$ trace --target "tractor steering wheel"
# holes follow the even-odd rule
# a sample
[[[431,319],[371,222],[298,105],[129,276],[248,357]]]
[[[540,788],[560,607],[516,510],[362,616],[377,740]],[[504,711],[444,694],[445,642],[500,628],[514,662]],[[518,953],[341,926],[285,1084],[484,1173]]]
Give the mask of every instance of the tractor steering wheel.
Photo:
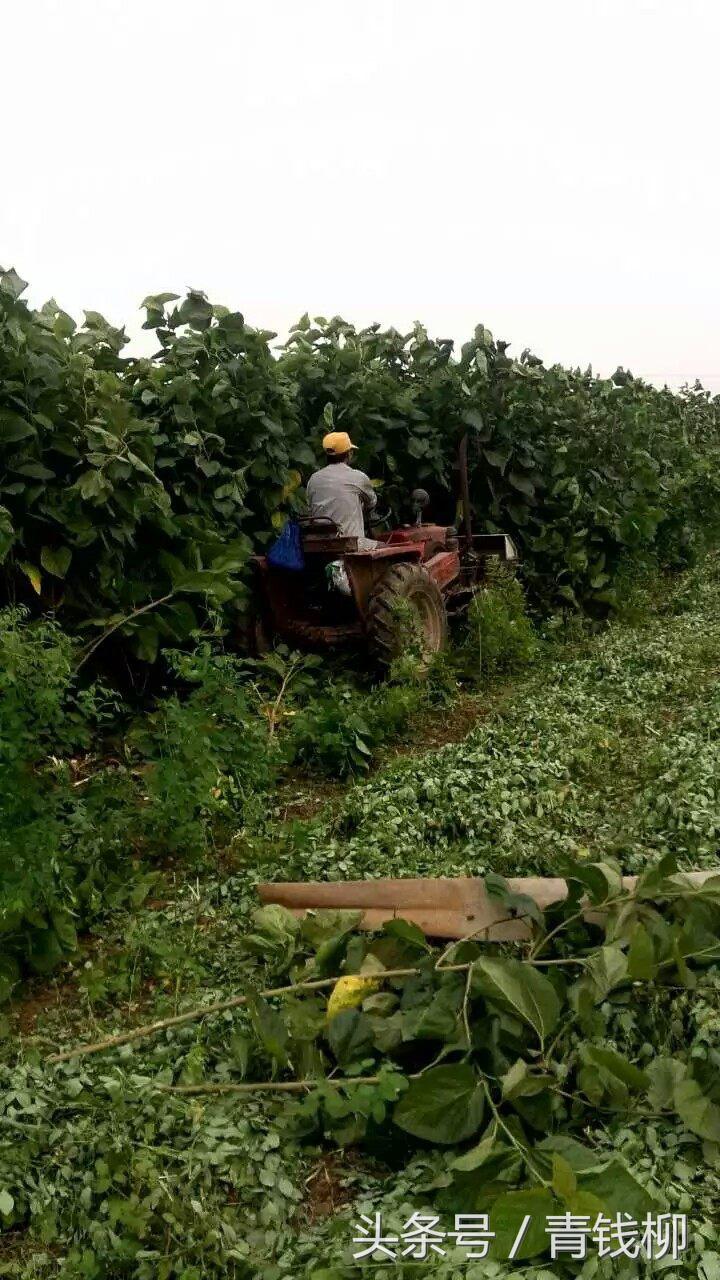
[[[379,513],[375,510],[367,515],[366,522],[367,526],[371,528],[383,525],[388,526],[392,524],[393,518],[392,513],[389,508],[383,513]]]

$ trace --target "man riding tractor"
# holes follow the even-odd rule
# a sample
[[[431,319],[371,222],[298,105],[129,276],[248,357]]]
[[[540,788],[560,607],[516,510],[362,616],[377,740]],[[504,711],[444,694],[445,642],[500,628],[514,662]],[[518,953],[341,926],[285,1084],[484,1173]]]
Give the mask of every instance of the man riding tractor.
[[[365,551],[378,547],[380,543],[365,536],[364,516],[373,512],[377,505],[377,497],[368,475],[350,466],[351,454],[357,449],[346,432],[330,432],[323,437],[322,445],[327,461],[325,466],[312,474],[306,488],[310,517],[316,520],[330,519],[334,522],[340,537],[355,537],[358,541],[358,550]]]
[[[288,642],[319,648],[363,641],[379,661],[388,665],[404,645],[404,632],[398,617],[409,618],[426,658],[444,647],[447,635],[447,613],[467,604],[484,573],[488,557],[514,561],[518,555],[510,538],[503,534],[472,535],[467,469],[467,437],[462,440],[458,457],[465,531],[459,535],[455,528],[422,522],[422,512],[429,500],[424,490],[414,490],[412,500],[416,521],[368,538],[364,518],[375,510],[378,500],[368,476],[348,464],[355,447],[346,432],[331,432],[322,439],[327,463],[311,475],[307,487],[309,514],[297,518],[297,552],[286,562],[272,553],[252,558],[256,575],[254,645],[261,650],[276,636]]]

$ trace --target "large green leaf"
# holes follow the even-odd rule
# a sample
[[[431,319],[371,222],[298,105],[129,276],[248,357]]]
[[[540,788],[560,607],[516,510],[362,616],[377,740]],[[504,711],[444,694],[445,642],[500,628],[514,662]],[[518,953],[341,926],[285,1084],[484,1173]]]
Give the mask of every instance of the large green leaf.
[[[604,1072],[620,1081],[628,1088],[635,1091],[648,1088],[650,1082],[650,1078],[647,1072],[639,1068],[617,1052],[603,1047],[590,1044],[581,1044],[581,1055],[584,1061],[594,1064]]]
[[[463,998],[464,984],[461,980],[453,984],[447,984],[434,994],[429,1001],[407,1011],[404,1015],[404,1039],[422,1039],[450,1040],[455,1037]]]
[[[249,1003],[248,1007],[253,1028],[262,1046],[271,1057],[282,1065],[286,1065],[288,1061],[287,1047],[289,1038],[287,1025],[282,1015],[265,1000],[260,997],[254,997]]]
[[[471,988],[473,995],[481,995],[493,1004],[510,1011],[533,1028],[541,1042],[551,1033],[557,1024],[560,1011],[560,1002],[551,982],[532,965],[515,959],[497,959],[482,957],[472,965]]]
[[[492,1227],[495,1233],[492,1251],[492,1257],[505,1260],[509,1257],[524,1221],[529,1218],[521,1243],[514,1252],[514,1259],[523,1260],[544,1252],[548,1247],[548,1236],[546,1230],[546,1217],[562,1210],[550,1190],[544,1187],[534,1187],[526,1189],[507,1192],[497,1197],[492,1206]]]
[[[603,1207],[603,1212],[610,1217],[618,1213],[627,1213],[638,1221],[657,1208],[654,1199],[639,1180],[632,1174],[622,1160],[615,1158],[601,1169],[590,1170],[578,1175],[578,1188],[596,1197]]]
[[[574,986],[575,997],[579,997],[584,992],[588,994],[595,1004],[605,1000],[609,993],[624,982],[628,975],[628,958],[620,943],[600,947],[586,963],[584,976]]]
[[[72,555],[70,548],[63,546],[52,548],[43,545],[40,554],[40,564],[48,572],[59,578],[64,578],[70,566]]]
[[[21,278],[14,268],[7,271],[0,271],[0,292],[7,294],[13,299],[18,299],[27,287],[27,282]]]
[[[433,1067],[417,1079],[412,1080],[408,1089],[395,1108],[393,1118],[396,1125],[414,1136],[443,1145],[455,1144],[466,1139],[478,1130],[482,1121],[484,1109],[484,1091],[474,1069],[468,1063]]]
[[[647,1069],[647,1074],[650,1082],[648,1092],[648,1099],[651,1107],[655,1110],[671,1109],[674,1105],[675,1091],[677,1085],[686,1078],[688,1071],[686,1064],[680,1060],[670,1057],[658,1056],[651,1061]]]
[[[697,1081],[691,1078],[686,1078],[677,1081],[674,1088],[674,1106],[678,1115],[686,1126],[693,1132],[709,1142],[720,1143],[720,1107],[705,1094]]]
[[[358,1062],[371,1052],[374,1044],[374,1029],[370,1018],[358,1009],[344,1009],[332,1018],[327,1029],[327,1039],[339,1065],[346,1066]]]

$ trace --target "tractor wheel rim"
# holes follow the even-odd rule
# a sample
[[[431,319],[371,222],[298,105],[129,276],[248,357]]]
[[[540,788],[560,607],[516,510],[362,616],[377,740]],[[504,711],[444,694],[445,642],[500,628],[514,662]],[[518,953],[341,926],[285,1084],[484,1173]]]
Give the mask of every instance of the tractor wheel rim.
[[[420,622],[420,637],[425,655],[434,654],[439,650],[441,639],[441,630],[437,613],[429,599],[423,595],[418,595],[411,601]]]

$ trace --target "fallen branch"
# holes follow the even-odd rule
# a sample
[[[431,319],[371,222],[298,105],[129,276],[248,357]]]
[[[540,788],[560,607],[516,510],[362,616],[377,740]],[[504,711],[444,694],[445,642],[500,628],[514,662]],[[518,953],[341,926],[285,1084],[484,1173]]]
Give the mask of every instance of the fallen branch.
[[[258,997],[268,998],[285,996],[297,991],[320,990],[332,987],[338,982],[338,976],[330,978],[304,981],[255,993],[242,995],[189,1010],[183,1013],[134,1028],[130,1031],[107,1037],[99,1041],[81,1045],[50,1056],[46,1061],[53,1063],[67,1061],[75,1057],[97,1053],[150,1036],[168,1028],[174,1027],[247,1004],[249,1000]],[[421,972],[417,967],[375,972],[370,976],[379,979],[413,976]],[[468,965],[456,967],[465,970]]]
[[[212,1083],[176,1086],[161,1084],[155,1086],[163,1092],[184,1095],[243,1094],[262,1091],[299,1092],[316,1088],[321,1085],[329,1085],[337,1087],[353,1084],[377,1085],[381,1080],[380,1076],[333,1078],[326,1077],[282,1082]]]
[[[80,658],[75,669],[79,670],[83,665],[108,638],[128,622],[170,601],[176,593],[172,591],[157,600],[151,601],[136,609],[107,628],[99,638],[82,649]]]

